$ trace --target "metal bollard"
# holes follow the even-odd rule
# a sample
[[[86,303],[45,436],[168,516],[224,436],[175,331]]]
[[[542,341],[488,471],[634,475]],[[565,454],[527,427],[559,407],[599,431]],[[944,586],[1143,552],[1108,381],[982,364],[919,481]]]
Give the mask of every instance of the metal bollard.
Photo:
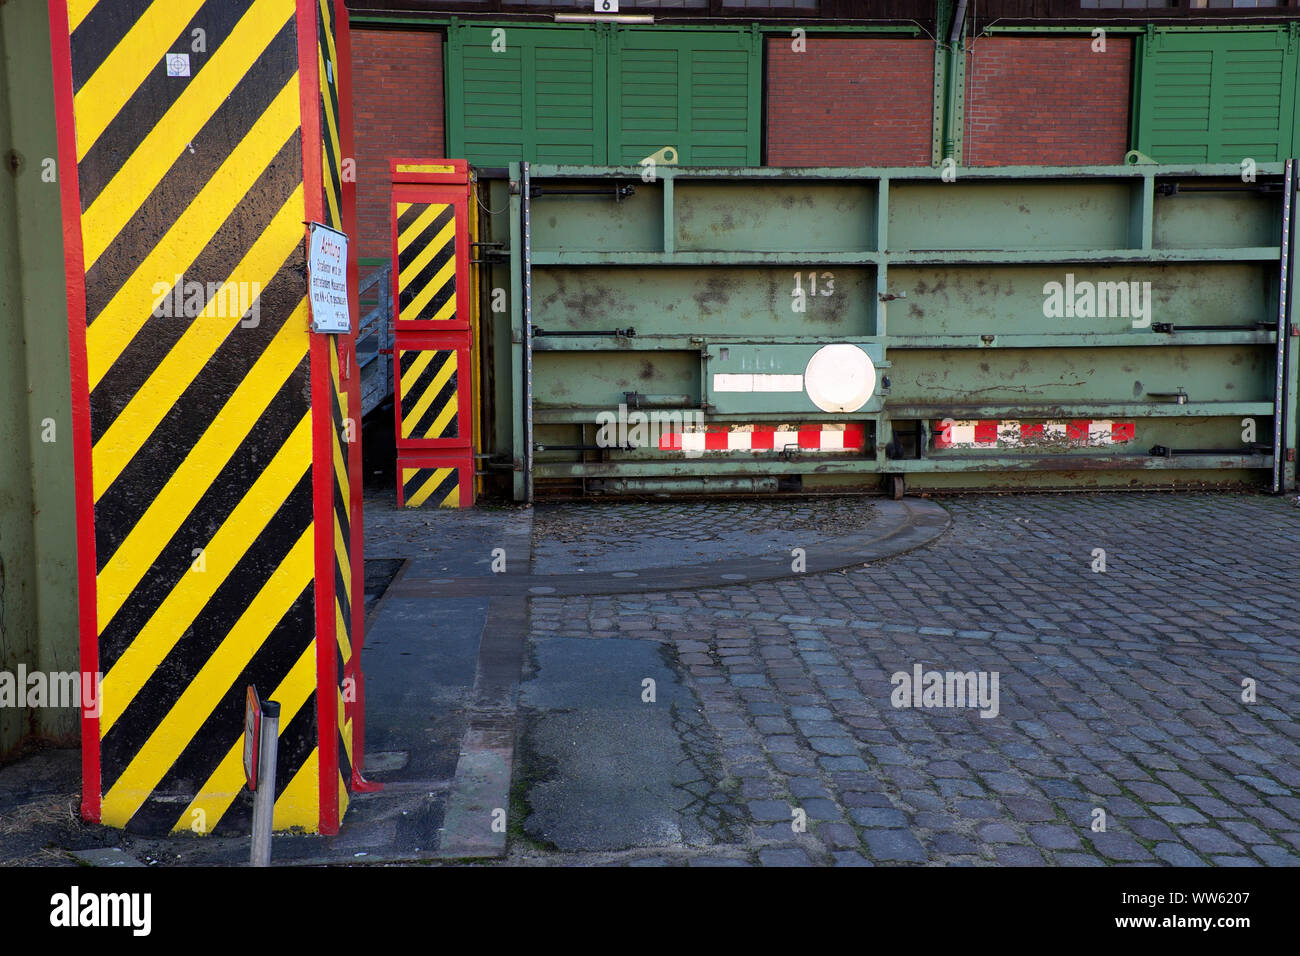
[[[257,783],[254,793],[254,803],[252,825],[252,841],[250,865],[256,867],[268,867],[271,862],[271,847],[275,798],[278,742],[278,729],[280,705],[272,700],[261,703],[262,710]]]

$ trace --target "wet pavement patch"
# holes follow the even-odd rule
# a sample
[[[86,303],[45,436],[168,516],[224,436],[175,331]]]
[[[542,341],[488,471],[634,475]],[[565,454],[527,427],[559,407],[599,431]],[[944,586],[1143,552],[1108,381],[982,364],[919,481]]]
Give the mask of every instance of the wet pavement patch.
[[[446,780],[454,773],[460,740],[468,725],[464,704],[475,683],[480,638],[487,610],[486,599],[422,601],[390,598],[370,625],[365,647],[367,748],[379,751],[406,751],[407,764],[394,774],[405,780]],[[390,775],[373,770],[376,780],[390,779]]]
[[[523,831],[531,840],[564,851],[605,851],[664,845],[706,846],[734,841],[741,814],[717,775],[718,749],[701,716],[699,704],[657,645],[639,641],[548,638],[535,643],[535,673],[522,687],[521,704],[530,715],[521,766],[529,812]]]

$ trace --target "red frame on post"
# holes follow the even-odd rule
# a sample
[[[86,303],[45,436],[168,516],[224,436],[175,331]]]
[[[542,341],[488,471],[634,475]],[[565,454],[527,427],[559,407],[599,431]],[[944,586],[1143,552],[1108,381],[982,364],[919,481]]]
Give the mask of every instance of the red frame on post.
[[[353,161],[352,176],[341,170],[344,230],[354,241],[350,243],[347,276],[350,295],[350,311],[356,321],[361,314],[359,299],[359,263],[357,238],[357,187],[355,165],[351,70],[350,26],[345,0],[333,0],[338,58],[337,83],[340,114],[340,144],[346,162]],[[364,778],[364,690],[365,680],[361,665],[365,626],[365,598],[364,573],[353,572],[350,598],[352,647],[353,654],[345,676],[353,678],[354,700],[345,702],[346,712],[352,720],[352,787],[359,792],[372,792],[382,789],[382,784],[372,783]],[[356,421],[355,440],[349,447],[348,473],[351,500],[350,559],[353,568],[364,568],[363,471],[361,423]],[[348,340],[347,387],[349,415],[358,415],[361,408],[360,370],[356,363],[356,334]]]
[[[92,453],[86,335],[87,320],[80,192],[77,157],[70,30],[66,0],[48,0],[58,145],[58,166],[68,312],[76,504],[80,666],[83,673],[99,673],[96,566],[93,500]],[[82,756],[82,818],[98,824],[101,816],[100,720],[98,714],[83,706],[81,714]]]
[[[391,245],[394,268],[392,286],[394,333],[470,331],[470,321],[468,296],[469,282],[468,165],[464,160],[430,161],[390,160],[390,173],[394,177],[392,194],[390,198]],[[455,318],[438,321],[428,320],[401,320],[400,315],[400,282],[397,268],[398,256],[398,218],[396,208],[398,202],[450,204],[454,207],[456,253],[455,281],[458,299]],[[443,173],[414,173],[401,171],[420,167],[448,167],[456,171]],[[441,189],[433,183],[448,183]]]
[[[469,206],[471,199],[471,179],[468,164],[465,160],[427,159],[390,159],[392,191],[390,198],[393,309],[394,315],[393,367],[394,371],[394,421],[398,454],[398,503],[405,504],[400,476],[402,468],[453,467],[459,468],[459,502],[463,508],[473,504],[474,482],[474,357],[471,309],[475,292],[470,285],[470,261]],[[402,288],[399,263],[398,203],[444,204],[453,207],[455,230],[455,277],[456,309],[448,320],[400,320]],[[426,350],[456,351],[458,434],[454,437],[428,438],[402,438],[401,353]]]
[[[408,456],[399,457],[397,465],[397,488],[399,507],[406,507],[402,469],[429,469],[458,468],[457,483],[462,507],[467,507],[474,502],[474,477],[475,463],[471,449],[463,449],[459,452],[437,455],[414,453]]]
[[[394,411],[398,447],[404,451],[451,454],[472,448],[473,442],[471,416],[473,388],[472,350],[465,334],[419,337],[409,334],[397,340],[394,345]],[[457,355],[458,432],[458,436],[439,438],[402,438],[401,383],[400,363],[402,353],[412,351],[455,351]]]

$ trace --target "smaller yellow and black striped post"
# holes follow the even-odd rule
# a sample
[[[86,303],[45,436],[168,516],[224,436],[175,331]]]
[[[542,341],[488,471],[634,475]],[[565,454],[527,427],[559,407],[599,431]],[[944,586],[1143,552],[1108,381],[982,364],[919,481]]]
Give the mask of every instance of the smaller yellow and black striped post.
[[[393,160],[391,166],[393,189],[391,200],[395,331],[395,405],[400,505],[407,507],[469,507],[474,497],[473,361],[474,353],[469,276],[469,230],[470,173],[463,160]]]
[[[397,323],[446,322],[455,321],[457,314],[457,277],[456,206],[451,203],[412,203],[397,203],[397,232],[399,308],[395,314]]]
[[[455,508],[460,507],[463,500],[472,498],[472,460],[438,459],[423,459],[413,457],[403,459],[399,466],[400,483],[399,488],[399,504],[404,507],[415,507],[426,506]]]
[[[418,447],[416,443],[445,443],[445,447],[464,447],[458,369],[467,365],[468,349],[462,348],[397,349],[399,374],[398,383],[401,427],[400,438],[410,447]]]

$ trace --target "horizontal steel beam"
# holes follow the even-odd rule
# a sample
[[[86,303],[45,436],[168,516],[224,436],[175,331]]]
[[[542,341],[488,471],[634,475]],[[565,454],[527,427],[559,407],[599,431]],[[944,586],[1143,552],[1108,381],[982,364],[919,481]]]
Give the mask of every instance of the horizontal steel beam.
[[[877,420],[885,415],[894,420],[939,420],[948,417],[964,420],[1020,420],[1102,418],[1159,418],[1272,417],[1273,409],[1271,402],[1211,402],[1178,404],[1173,402],[1129,403],[996,403],[964,404],[958,402],[908,405],[892,404],[886,399],[885,409],[880,414],[856,413],[849,415],[803,412],[749,412],[729,414],[708,413],[708,424],[744,423],[754,421],[860,422]],[[595,425],[599,414],[609,414],[612,408],[586,406],[557,408],[536,407],[536,421],[540,424],[576,424]],[[658,411],[691,411],[683,409],[658,409]]]
[[[970,456],[916,459],[886,459],[882,467],[874,458],[826,460],[809,455],[795,461],[757,460],[752,456],[667,461],[661,460],[630,460],[602,463],[578,463],[534,462],[535,476],[541,479],[724,475],[751,476],[769,474],[895,474],[957,472],[1043,471],[1210,470],[1234,469],[1249,470],[1272,468],[1272,455],[1185,455],[1165,458],[1140,454],[1110,455],[1061,454],[1057,455],[989,456]]]
[[[596,336],[549,338],[534,338],[534,351],[577,351],[582,352],[621,351],[701,351],[709,344],[784,345],[820,345],[826,342],[826,336],[780,336],[715,334],[701,335],[679,334],[638,334],[634,337]],[[835,338],[838,343],[867,344],[884,342],[884,338],[879,336],[848,336]]]
[[[1108,347],[1149,347],[1203,345],[1270,345],[1276,343],[1276,332],[1267,330],[1229,331],[1154,333],[1149,331],[1126,333],[1084,333],[1001,334],[990,336],[991,342],[977,334],[955,335],[889,336],[885,340],[889,349],[969,348],[974,349],[1007,348]]]
[[[983,180],[1048,181],[1065,178],[1094,179],[1131,179],[1181,177],[1193,178],[1224,177],[1240,180],[1241,168],[1238,164],[1126,164],[1118,165],[958,167],[955,181]],[[940,181],[940,171],[932,167],[745,167],[669,166],[661,164],[655,170],[658,179],[799,180],[919,180]],[[640,180],[644,170],[641,166],[592,166],[557,164],[531,164],[531,179],[625,177]],[[1284,175],[1284,163],[1267,161],[1256,165],[1257,180]]]
[[[534,251],[532,258],[533,267],[737,265],[741,266],[783,265],[796,267],[846,265],[850,266],[977,265],[1014,265],[1089,263],[1126,263],[1141,264],[1250,261],[1275,262],[1280,258],[1280,247],[1246,247],[1230,249],[1029,249],[913,251],[884,253],[869,251],[856,252],[802,251],[772,252],[742,251]]]
[[[1273,345],[1277,334],[1271,330],[1218,331],[1179,331],[1172,333],[1156,333],[1149,331],[1121,333],[1007,333],[994,335],[991,342],[978,334],[907,336],[837,336],[834,341],[855,344],[885,343],[891,350],[946,348],[969,349],[1010,348],[1131,347],[1153,348],[1173,346],[1211,345]],[[826,336],[802,336],[647,334],[638,333],[635,337],[589,336],[581,338],[534,338],[534,351],[624,352],[629,351],[698,351],[711,344],[818,345],[827,342]]]
[[[1175,402],[1123,403],[1045,403],[1023,402],[983,403],[941,402],[905,405],[890,404],[887,400],[885,411],[893,419],[941,419],[945,417],[988,420],[997,419],[1124,418],[1168,418],[1252,416],[1271,417],[1274,409],[1271,402],[1207,402],[1179,404]]]

